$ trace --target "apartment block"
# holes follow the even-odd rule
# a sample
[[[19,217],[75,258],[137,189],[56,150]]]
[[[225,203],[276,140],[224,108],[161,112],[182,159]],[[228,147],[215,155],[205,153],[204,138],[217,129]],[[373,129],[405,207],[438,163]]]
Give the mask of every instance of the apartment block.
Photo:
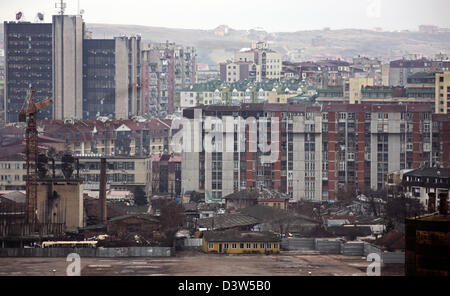
[[[134,193],[139,186],[148,196],[151,194],[151,173],[152,169],[151,164],[151,158],[147,157],[141,157],[133,156],[129,157],[119,156],[107,156],[107,177],[108,185],[111,189],[122,190],[129,190]],[[4,159],[0,160],[0,189],[9,190],[25,190],[26,184],[26,163],[24,157],[17,156],[10,159]],[[80,169],[79,168],[80,177],[83,181],[84,189],[91,190],[98,190],[99,186],[100,166],[100,158],[98,155],[88,156],[74,155],[79,159]]]
[[[441,167],[446,168],[450,167],[450,137],[447,135],[450,135],[450,113],[445,114],[433,114],[432,142],[433,147],[432,148],[432,163],[433,167]]]
[[[383,86],[383,71],[382,62],[376,58],[371,58],[359,56],[353,58],[353,62],[351,66],[351,69],[353,73],[353,77],[368,78],[372,78],[375,86]]]
[[[108,156],[120,155],[123,156],[145,156],[154,153],[171,152],[171,146],[169,145],[171,137],[171,121],[167,120],[162,120],[155,119],[141,122],[133,120],[115,120],[107,121],[91,120],[39,121],[38,125],[43,131],[43,135],[59,140],[63,143],[48,143],[49,147],[53,147],[58,151],[71,151],[76,154],[100,154]]]
[[[181,196],[181,156],[173,154],[152,154],[152,192],[155,194],[169,194],[172,196]]]
[[[391,61],[389,67],[389,86],[406,86],[408,77],[415,73],[422,72],[429,72],[432,66],[432,62],[426,59],[422,58],[423,59],[411,60],[403,59],[399,60]]]
[[[343,87],[345,82],[351,77],[365,78],[371,77],[361,69],[360,72],[364,74],[361,76],[354,75],[355,70],[351,67],[350,63],[340,60],[321,60],[316,62],[290,62],[284,61],[282,74],[285,79],[301,79],[308,83],[308,85],[316,89],[340,88]]]
[[[437,73],[435,81],[435,113],[442,114],[448,114],[450,111],[450,72],[449,71],[442,73]]]
[[[135,193],[138,188],[145,192],[146,196],[150,196],[152,191],[151,184],[152,163],[151,158],[134,156],[130,157],[112,156],[106,157],[107,165],[107,182],[111,189],[120,190],[128,190]],[[83,180],[85,189],[98,189],[100,172],[100,158],[91,156],[78,156],[80,167],[80,178]]]
[[[228,82],[234,82],[242,80],[249,80],[256,81],[254,80],[260,81],[261,67],[252,62],[245,62],[239,61],[235,62],[230,61],[220,64],[220,80]]]
[[[373,78],[350,78],[344,82],[343,88],[335,88],[319,89],[316,101],[323,104],[334,103],[348,103],[355,104],[359,103],[368,104],[424,104],[431,105],[434,110],[435,98],[435,73],[429,72],[418,72],[408,76],[406,86],[385,86],[375,85]]]
[[[256,64],[255,67],[251,66],[251,72],[255,72],[255,79],[258,81],[275,79],[277,80],[281,79],[282,75],[282,55],[273,50],[269,48],[268,44],[264,42],[259,42],[251,49],[245,49],[235,53],[234,60],[235,63],[244,62],[244,63],[248,62]],[[259,70],[257,66],[261,67]],[[227,75],[227,79],[229,78]]]
[[[238,105],[244,103],[287,103],[290,98],[295,97],[302,93],[302,82],[299,80],[291,80],[278,83],[265,81],[248,83],[244,81],[238,81],[224,84],[218,81],[193,85],[180,91],[180,108],[182,109],[202,105],[211,105],[215,104],[224,105]]]
[[[171,42],[156,44],[148,44],[143,48],[142,55],[143,110],[143,113],[155,115],[172,114],[175,110],[175,92],[194,84],[197,82],[197,56],[196,49],[192,47],[184,47]]]
[[[245,189],[263,187],[289,194],[292,200],[338,200],[339,191],[347,186],[353,186],[361,191],[383,189],[388,172],[411,168],[432,166],[432,128],[431,107],[424,105],[395,105],[343,104],[316,106],[281,104],[243,104],[239,106],[206,106],[185,109],[183,115],[190,120],[191,136],[196,129],[204,132],[202,137],[189,137],[189,144],[198,150],[184,151],[182,157],[182,192],[194,190],[203,192],[212,199],[221,198],[231,193]],[[232,122],[239,117],[243,119],[268,117],[267,129],[276,132],[278,129],[279,136],[268,131],[266,139],[272,139],[279,152],[274,160],[267,162],[265,153],[248,150],[251,145],[256,144],[249,135],[262,135],[260,128],[247,126],[244,133],[238,132],[238,123],[234,121],[234,131],[226,126],[227,119]],[[214,139],[223,150],[207,151],[200,149],[211,129],[222,138]],[[222,130],[214,130],[207,122],[199,123],[196,118],[194,109],[200,110],[200,118],[205,119],[210,116],[222,119],[222,123],[212,123],[222,125]],[[237,146],[241,147],[239,143],[245,143],[245,148],[238,151]],[[233,152],[224,149],[228,145],[234,148]],[[227,137],[226,130],[232,135]]]

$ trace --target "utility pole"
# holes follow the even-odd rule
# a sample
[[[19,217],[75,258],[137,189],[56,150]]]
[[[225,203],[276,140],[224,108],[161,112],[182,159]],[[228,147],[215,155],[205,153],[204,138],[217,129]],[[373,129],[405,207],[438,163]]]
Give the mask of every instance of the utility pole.
[[[107,216],[106,195],[106,183],[107,179],[106,170],[106,159],[107,158],[103,157],[101,158],[100,173],[99,195],[100,211],[100,219],[99,223],[107,224]]]

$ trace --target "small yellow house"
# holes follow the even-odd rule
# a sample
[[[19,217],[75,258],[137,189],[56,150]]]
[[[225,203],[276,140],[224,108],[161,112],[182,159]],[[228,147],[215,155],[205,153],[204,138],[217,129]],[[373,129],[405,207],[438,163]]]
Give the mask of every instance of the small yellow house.
[[[203,237],[202,250],[207,253],[245,254],[252,254],[254,253],[265,254],[280,253],[280,245],[281,239],[277,234],[270,232],[256,232],[229,230],[227,231],[208,231],[203,233]]]

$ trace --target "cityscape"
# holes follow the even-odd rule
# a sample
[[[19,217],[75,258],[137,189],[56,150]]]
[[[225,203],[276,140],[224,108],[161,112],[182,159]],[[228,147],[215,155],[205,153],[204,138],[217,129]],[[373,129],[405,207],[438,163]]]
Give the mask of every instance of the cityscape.
[[[325,20],[323,15],[306,27],[307,16],[298,22],[307,28],[299,31],[294,18],[291,31],[264,30],[277,23],[262,13],[258,24],[248,15],[252,28],[243,29],[240,11],[227,23],[209,27],[209,16],[201,29],[192,19],[183,27],[167,27],[156,15],[147,25],[137,16],[133,25],[124,7],[124,18],[113,25],[84,1],[41,1],[27,8],[18,3],[0,4],[5,8],[0,27],[0,276],[30,276],[193,276],[190,283],[184,277],[173,283],[175,290],[218,293],[226,291],[271,291],[271,276],[449,276],[450,116],[450,22],[438,12],[432,13],[441,1],[430,1],[422,19],[436,19],[435,24],[406,22],[395,30],[384,20],[387,4],[385,0],[369,0],[362,11],[368,23],[360,23],[361,15],[350,25]],[[194,280],[196,276],[252,276],[255,282],[222,281],[220,287]],[[324,4],[304,4],[313,12]],[[216,1],[222,10],[228,2]],[[215,10],[213,0],[206,9]]]

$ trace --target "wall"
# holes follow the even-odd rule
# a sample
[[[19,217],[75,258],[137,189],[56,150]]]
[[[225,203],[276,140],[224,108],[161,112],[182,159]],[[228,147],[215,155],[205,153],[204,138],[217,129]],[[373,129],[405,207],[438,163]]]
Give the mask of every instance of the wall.
[[[184,240],[184,247],[202,247],[203,243],[203,240],[201,239],[197,239],[189,238]]]
[[[382,249],[374,245],[364,242],[348,242],[344,243],[338,239],[326,239],[304,238],[291,238],[289,239],[282,239],[281,245],[284,250],[302,250],[319,251],[320,253],[335,254],[341,254],[347,256],[367,256],[372,253],[376,253],[380,255],[381,259],[384,264],[405,264],[405,251],[397,252],[383,252]]]
[[[172,256],[174,253],[172,249],[168,247],[125,247],[123,248],[50,248],[0,248],[0,257],[67,257],[68,254],[72,253],[76,253],[80,255],[80,257],[165,257]]]
[[[83,191],[81,182],[73,181],[68,182],[64,181],[52,182],[42,182],[38,184],[37,193],[37,217],[41,223],[64,223],[66,226],[66,231],[74,231],[79,227],[83,227]],[[49,200],[49,192],[55,192],[59,195],[56,199]]]

